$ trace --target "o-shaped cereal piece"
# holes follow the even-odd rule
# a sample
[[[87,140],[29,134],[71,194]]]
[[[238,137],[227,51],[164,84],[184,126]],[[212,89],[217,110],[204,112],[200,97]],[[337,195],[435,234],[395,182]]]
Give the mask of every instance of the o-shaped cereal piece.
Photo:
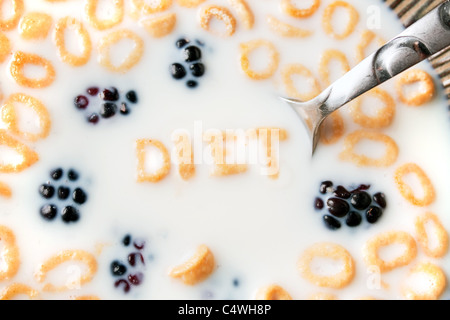
[[[175,267],[170,270],[169,275],[174,278],[181,278],[184,284],[190,285],[194,285],[204,280],[211,275],[215,268],[215,259],[213,254],[209,248],[205,245],[200,245],[197,249],[195,254],[187,261],[183,264],[179,266]]]
[[[325,8],[322,19],[322,24],[325,32],[329,35],[337,39],[343,39],[347,37],[354,31],[357,24],[359,20],[359,15],[357,10],[353,6],[348,3],[344,1],[339,0],[332,3]],[[336,33],[334,29],[332,24],[334,12],[339,6],[347,10],[349,17],[345,30],[341,33]]]
[[[317,293],[310,295],[308,298],[308,300],[337,300],[337,297],[335,295],[328,293]]]
[[[6,280],[10,279],[15,276],[20,266],[19,251],[15,241],[15,237],[13,231],[7,227],[0,225],[0,246],[1,250],[0,271],[0,281]]]
[[[344,150],[340,154],[340,159],[351,161],[359,166],[365,166],[386,167],[394,163],[398,156],[398,147],[394,140],[388,136],[378,132],[373,132],[361,130],[357,130],[346,136],[344,142]],[[363,154],[359,154],[354,151],[355,146],[363,140],[366,140],[383,143],[385,146],[385,154],[378,158],[372,158]]]
[[[212,6],[206,6],[201,9],[199,14],[200,20],[200,26],[204,29],[210,32],[219,36],[231,36],[235,33],[236,23],[235,19],[229,10],[225,7],[210,5]],[[210,29],[210,22],[213,17],[221,21],[225,24],[225,33],[220,33]]]
[[[446,276],[445,275],[441,268],[436,265],[429,262],[423,262],[418,264],[410,270],[408,276],[404,281],[402,288],[402,293],[405,298],[412,300],[437,300],[441,296],[445,289],[447,284]],[[422,290],[422,288],[417,289],[413,288],[409,283],[408,285],[408,279],[418,275],[422,274],[428,277],[427,282],[429,286],[427,291]]]
[[[376,40],[377,42],[377,46],[380,47],[386,43],[386,41],[382,38],[370,30],[364,30],[361,35],[361,39],[357,46],[356,52],[356,56],[357,62],[359,62],[363,60],[367,55],[365,51],[365,50],[369,45],[372,41]]]
[[[433,258],[441,258],[447,253],[448,249],[449,241],[447,232],[439,219],[433,212],[428,212],[416,218],[415,225],[416,232],[417,236],[417,240],[421,246],[425,254]],[[433,229],[437,239],[437,244],[433,249],[430,245],[429,237],[428,235],[426,226],[428,222],[433,222]]]
[[[417,164],[413,163],[408,163],[399,167],[395,172],[394,178],[398,189],[403,197],[411,203],[411,204],[422,207],[430,204],[434,201],[435,197],[435,190],[430,180],[426,174]],[[420,183],[423,190],[423,197],[419,198],[415,195],[414,190],[404,181],[403,177],[408,174],[414,174],[418,179]]]
[[[267,22],[270,29],[276,33],[284,37],[293,37],[302,38],[310,36],[313,32],[309,30],[301,29],[287,23],[285,23],[279,20],[273,16],[268,14],[267,18]]]
[[[85,65],[89,61],[91,54],[92,49],[92,45],[88,31],[86,30],[81,22],[73,18],[69,17],[66,17],[59,20],[55,28],[54,38],[60,59],[64,62],[72,66],[80,66]],[[65,34],[67,29],[71,30],[72,28],[78,35],[81,42],[81,51],[80,55],[76,55],[69,52],[67,49],[65,41]]]
[[[15,28],[19,22],[19,21],[25,10],[23,0],[9,0],[12,4],[12,13],[8,19],[1,19],[0,22],[0,31],[7,31],[11,30]],[[0,17],[4,16],[3,12],[2,11],[4,0],[0,0]]]
[[[285,86],[286,91],[289,96],[303,101],[307,101],[317,96],[320,92],[320,84],[309,69],[304,66],[300,64],[288,64],[283,68],[281,72],[282,80]],[[300,76],[306,78],[311,87],[310,91],[306,92],[300,92],[297,87],[293,78],[294,75]]]
[[[83,250],[65,250],[53,256],[43,263],[35,275],[37,281],[40,283],[44,282],[49,272],[56,268],[61,264],[74,261],[83,263],[87,268],[86,272],[78,277],[72,282],[68,282],[64,285],[58,286],[51,283],[44,284],[43,290],[53,292],[69,290],[73,286],[81,286],[91,281],[97,271],[97,261],[93,255]]]
[[[114,13],[110,19],[98,19],[97,14],[97,8],[99,0],[87,0],[85,10],[88,22],[95,28],[99,30],[105,30],[113,27],[121,23],[124,17],[124,0],[115,0],[111,1],[114,6]]]
[[[17,83],[22,86],[32,88],[42,88],[47,87],[52,84],[55,78],[55,70],[50,61],[45,59],[40,56],[35,54],[27,53],[20,51],[16,51],[13,56],[10,66],[10,71],[12,76]],[[45,77],[41,78],[30,78],[25,75],[24,66],[30,64],[42,67],[46,73]]]
[[[350,66],[347,58],[345,54],[341,51],[333,49],[328,50],[324,51],[320,59],[319,66],[319,72],[321,79],[325,85],[329,85],[333,82],[330,78],[330,70],[329,65],[330,61],[335,59],[340,63],[342,71],[342,75],[346,73],[350,70]]]
[[[10,187],[6,183],[2,182],[0,182],[0,195],[6,198],[11,198],[12,194],[12,191]]]
[[[315,244],[307,249],[305,251],[297,263],[302,276],[314,284],[322,287],[326,287],[338,289],[347,286],[353,279],[355,272],[354,262],[352,257],[348,251],[340,245],[325,242]],[[341,261],[343,265],[342,270],[332,275],[321,275],[314,272],[311,268],[311,264],[315,258],[324,258]]]
[[[111,71],[116,72],[124,73],[128,71],[137,64],[140,60],[143,54],[144,48],[144,42],[138,35],[131,31],[127,29],[123,29],[121,30],[115,31],[107,35],[101,39],[98,47],[99,53],[99,60],[100,64]],[[117,43],[124,39],[128,39],[134,42],[134,47],[128,55],[125,60],[118,65],[113,64],[111,60],[110,54],[110,48]]]
[[[389,93],[379,88],[374,88],[361,97],[355,100],[351,105],[350,109],[350,113],[354,122],[366,128],[381,128],[389,126],[392,122],[395,116],[395,103],[393,98],[389,94]],[[370,116],[364,113],[362,109],[362,103],[363,99],[368,96],[372,96],[375,97],[383,102],[384,106],[383,108],[376,108],[376,116]]]
[[[1,33],[0,34],[0,63],[4,62],[11,52],[11,44],[8,38],[7,38],[5,34]]]
[[[140,139],[136,141],[136,146],[138,165],[137,169],[138,171],[137,182],[157,182],[161,180],[169,173],[171,165],[170,162],[170,156],[168,151],[164,144],[159,141],[155,140],[147,139]],[[163,158],[163,162],[161,167],[157,169],[155,173],[148,173],[146,169],[146,156],[148,147],[153,147],[157,149],[161,154]]]
[[[304,18],[308,17],[312,15],[316,12],[320,5],[321,1],[319,0],[313,0],[313,2],[309,8],[306,8],[302,9],[295,6],[292,2],[294,0],[282,0],[281,3],[281,8],[284,13],[290,16],[297,18]]]
[[[20,21],[19,26],[19,32],[22,38],[27,40],[36,39],[45,39],[49,33],[52,23],[52,17],[46,13],[38,12],[30,12],[25,15]]]
[[[292,300],[292,298],[290,294],[280,286],[278,285],[273,284],[273,285],[266,286],[259,289],[256,294],[256,300]]]
[[[5,173],[21,172],[32,165],[38,161],[39,157],[37,153],[24,144],[8,135],[5,130],[0,130],[0,145],[3,145],[12,149],[20,155],[23,160],[19,163],[0,163],[0,172]]]
[[[150,35],[156,38],[160,38],[169,34],[172,32],[176,24],[176,13],[168,13],[161,16],[149,18],[139,21]]]
[[[243,24],[246,29],[252,29],[255,20],[254,15],[252,11],[249,6],[245,0],[228,0],[230,4],[234,9],[238,15]]]
[[[398,78],[395,84],[397,93],[401,101],[406,104],[410,106],[420,106],[426,103],[432,99],[435,93],[435,87],[434,82],[431,76],[426,72],[422,70],[416,69],[411,69],[413,70],[408,70],[398,76]],[[404,91],[404,86],[407,85],[412,84],[420,82],[420,88],[414,94],[410,95],[406,95]]]
[[[133,3],[137,10],[143,14],[146,15],[164,11],[168,9],[169,9],[172,4],[172,0],[163,0],[153,1],[149,4],[145,3],[144,0],[132,0]]]
[[[278,67],[279,63],[279,54],[275,47],[271,42],[266,40],[259,39],[240,44],[240,52],[241,56],[240,60],[242,69],[246,75],[252,79],[257,80],[261,80],[269,78],[273,75]],[[268,50],[269,58],[269,63],[266,68],[260,71],[255,71],[250,68],[250,54],[255,50],[260,48],[264,48]]]
[[[336,142],[343,136],[345,131],[344,120],[338,109],[336,111],[329,115],[320,126],[320,142],[326,145],[332,144]]]
[[[180,6],[190,8],[197,7],[197,6],[207,0],[177,0],[177,2]]]
[[[37,291],[26,285],[19,283],[12,283],[3,290],[0,294],[0,300],[11,300],[15,298],[16,296],[21,295],[25,295],[29,297],[31,299],[38,299],[39,295],[38,291]]]
[[[1,110],[1,118],[5,123],[10,132],[26,140],[35,142],[48,136],[51,126],[50,116],[46,107],[37,99],[25,94],[19,93],[11,95],[4,104]],[[33,133],[25,132],[19,129],[18,118],[15,109],[15,104],[20,103],[25,105],[33,110],[39,119],[40,129],[40,133]]]
[[[408,265],[417,255],[417,247],[414,238],[409,233],[401,231],[389,231],[379,234],[366,242],[364,250],[364,260],[368,266],[377,266],[381,272],[387,272],[399,267]],[[397,243],[404,246],[405,248],[402,254],[389,261],[385,261],[378,255],[381,248]]]

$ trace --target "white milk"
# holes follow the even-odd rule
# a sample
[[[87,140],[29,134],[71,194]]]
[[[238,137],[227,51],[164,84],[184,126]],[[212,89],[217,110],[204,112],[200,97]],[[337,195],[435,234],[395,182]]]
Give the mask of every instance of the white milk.
[[[381,1],[369,0],[362,1],[348,0],[361,14],[355,32],[345,40],[334,40],[325,34],[320,23],[324,8],[332,1],[324,0],[317,13],[308,19],[296,20],[281,14],[278,0],[247,0],[256,17],[255,27],[247,32],[238,20],[236,33],[230,38],[218,38],[198,26],[197,9],[186,9],[174,4],[170,10],[177,13],[177,27],[168,37],[153,39],[127,14],[121,25],[112,29],[130,28],[145,40],[145,52],[138,65],[125,74],[112,73],[99,65],[95,48],[99,39],[111,30],[98,32],[87,23],[82,6],[77,3],[48,3],[44,1],[25,0],[27,11],[48,12],[55,20],[66,15],[80,18],[90,34],[94,48],[89,64],[74,69],[58,59],[51,35],[43,41],[27,41],[20,39],[16,30],[5,32],[15,50],[37,53],[51,60],[56,70],[56,80],[50,87],[42,89],[23,89],[10,77],[8,60],[0,66],[3,74],[1,85],[5,97],[16,92],[24,92],[41,100],[49,110],[52,122],[51,133],[47,138],[31,144],[41,158],[35,165],[18,174],[2,174],[0,180],[10,184],[14,197],[0,201],[0,222],[14,231],[20,251],[21,266],[14,278],[0,283],[0,289],[14,282],[24,283],[39,291],[43,299],[66,298],[88,294],[107,299],[253,299],[258,288],[276,282],[296,299],[305,299],[317,292],[333,293],[339,299],[356,299],[367,296],[383,299],[403,299],[399,288],[409,268],[416,262],[431,261],[448,270],[449,256],[436,260],[427,258],[419,246],[418,255],[411,265],[380,275],[389,288],[369,286],[370,268],[362,261],[363,246],[368,239],[384,231],[401,230],[414,234],[414,218],[428,210],[438,214],[446,228],[450,231],[449,204],[445,192],[450,176],[447,168],[450,158],[448,143],[450,126],[446,104],[440,86],[433,101],[422,107],[408,107],[399,102],[392,81],[382,86],[396,99],[396,115],[392,126],[382,130],[396,141],[400,150],[397,162],[386,168],[368,168],[341,161],[338,156],[343,147],[343,137],[335,145],[321,145],[311,160],[307,136],[299,117],[277,97],[285,94],[280,75],[281,68],[290,62],[306,65],[317,78],[319,56],[325,49],[334,48],[344,51],[353,67],[355,60],[355,48],[361,33],[374,18],[371,14],[379,10],[381,23],[375,32],[388,40],[402,30],[401,24]],[[260,174],[261,165],[252,163],[246,173],[225,177],[209,177],[211,164],[197,163],[195,177],[187,181],[181,179],[174,164],[168,176],[158,183],[137,183],[136,139],[157,139],[171,151],[174,145],[170,137],[175,130],[187,130],[193,139],[196,133],[210,129],[248,129],[266,126],[284,128],[288,133],[288,140],[279,142],[280,176],[275,180]],[[386,194],[388,206],[378,224],[351,229],[345,226],[333,232],[324,226],[321,213],[314,210],[313,203],[322,180],[331,180],[345,186],[371,184],[370,193],[381,191]],[[354,258],[356,269],[355,277],[351,284],[340,290],[318,287],[302,277],[296,267],[303,250],[315,243],[327,241],[342,245]],[[97,256],[98,270],[91,283],[60,293],[46,293],[33,276],[40,264],[63,249],[83,249],[94,254],[101,243],[104,249]],[[49,179],[49,172],[56,167],[75,168],[80,174],[79,184],[88,194],[88,201],[80,207],[81,219],[73,224],[65,224],[59,216],[52,222],[45,221],[39,214],[39,209],[46,201],[38,193],[38,187]],[[92,125],[85,120],[85,115],[74,107],[73,98],[92,86],[117,87],[122,95],[133,88],[140,99],[127,117],[119,115]],[[257,81],[248,79],[239,66],[239,43],[261,38],[272,41],[280,53],[280,67],[270,80]],[[406,162],[415,162],[423,168],[436,188],[437,199],[426,208],[415,207],[402,198],[395,185],[393,175],[396,168]],[[127,234],[146,240],[144,282],[125,294],[121,288],[114,288],[115,277],[109,272],[112,260],[125,260],[131,249],[121,246],[121,240]],[[173,80],[168,70],[170,64],[181,61],[181,52],[174,45],[180,37],[201,40],[206,72],[195,89],[186,88],[185,80]],[[168,276],[169,269],[186,261],[200,244],[205,244],[213,251],[217,264],[215,272],[206,280],[192,287]],[[269,13],[284,21],[314,31],[313,36],[303,39],[284,39],[270,31],[264,18]],[[56,282],[63,283],[80,270],[64,266]],[[346,134],[359,128],[344,111]],[[214,0],[209,2],[229,7],[227,1]],[[427,62],[419,66],[434,74]],[[441,298],[450,298],[448,289]]]

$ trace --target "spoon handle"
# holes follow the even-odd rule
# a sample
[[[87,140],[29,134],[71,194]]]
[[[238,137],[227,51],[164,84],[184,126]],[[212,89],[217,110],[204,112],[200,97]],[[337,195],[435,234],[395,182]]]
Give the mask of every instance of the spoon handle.
[[[330,86],[317,98],[323,99],[323,103],[320,108],[321,113],[325,116],[366,92],[411,67],[450,46],[450,0],[447,0],[441,4],[379,49],[361,62],[350,71]]]

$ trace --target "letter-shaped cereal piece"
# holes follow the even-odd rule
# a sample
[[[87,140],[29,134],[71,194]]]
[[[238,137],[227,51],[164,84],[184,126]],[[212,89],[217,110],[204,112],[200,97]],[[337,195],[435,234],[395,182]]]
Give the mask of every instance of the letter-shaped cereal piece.
[[[19,32],[22,38],[27,40],[38,39],[45,39],[49,33],[52,23],[52,17],[46,13],[38,12],[28,12],[20,21],[19,28]]]
[[[428,262],[422,262],[413,267],[409,272],[408,276],[405,281],[402,288],[402,293],[405,298],[412,300],[436,300],[440,298],[445,289],[447,284],[447,280],[445,274],[442,269],[438,266],[432,263]],[[407,280],[418,275],[421,274],[429,278],[427,282],[430,284],[427,291],[421,290],[422,288],[418,290],[409,284]]]
[[[266,286],[259,289],[256,294],[256,299],[259,300],[292,300],[292,298],[290,294],[280,286],[278,285],[273,284],[273,285]]]
[[[287,23],[283,22],[271,15],[267,15],[267,22],[270,29],[274,32],[282,36],[283,37],[300,38],[304,38],[309,36],[312,35],[312,31],[299,28]]]
[[[325,32],[334,38],[338,39],[342,39],[346,38],[354,31],[357,24],[359,20],[359,14],[357,10],[351,5],[347,2],[339,0],[332,3],[326,7],[323,14],[322,23]],[[332,24],[333,18],[335,11],[339,7],[343,8],[348,11],[349,18],[346,27],[342,33],[337,33],[334,29]]]
[[[22,156],[22,161],[19,163],[0,163],[0,172],[5,173],[20,172],[37,162],[39,158],[37,153],[24,144],[13,138],[8,135],[5,130],[0,130],[0,145],[4,145],[12,149]]]
[[[20,295],[25,295],[29,297],[31,299],[39,299],[39,292],[30,287],[26,285],[19,283],[13,283],[4,288],[3,290],[0,294],[0,300],[11,300]]]
[[[448,249],[449,242],[448,235],[446,230],[439,219],[435,214],[431,212],[426,213],[417,217],[415,223],[415,227],[417,236],[417,240],[421,246],[426,255],[433,258],[441,258],[447,253]],[[433,228],[429,231],[434,231],[435,235],[437,239],[437,243],[434,248],[430,246],[430,237],[427,231],[427,223],[433,222]]]
[[[136,143],[137,156],[138,164],[137,171],[138,169],[138,182],[157,182],[161,180],[169,173],[171,165],[170,164],[170,156],[168,151],[162,142],[156,140],[148,139],[139,139]],[[157,169],[155,173],[148,173],[146,169],[147,150],[145,149],[148,147],[155,147],[162,154],[163,160],[161,167]]]
[[[8,0],[13,3],[12,4],[12,13],[8,19],[1,19],[0,22],[0,31],[9,31],[13,29],[18,25],[19,21],[25,10],[24,4],[24,0]],[[0,0],[0,17],[4,15],[2,11],[3,5],[5,1],[4,0]]]
[[[30,88],[43,88],[47,87],[52,84],[55,78],[55,70],[50,61],[40,56],[35,54],[27,53],[20,51],[16,51],[13,56],[10,66],[10,71],[12,76],[17,83],[22,86]],[[24,67],[28,64],[39,66],[43,68],[46,73],[45,77],[41,78],[30,78],[25,75]]]
[[[247,76],[252,79],[257,80],[261,80],[269,78],[274,74],[278,67],[279,63],[279,54],[272,42],[266,40],[259,39],[240,44],[240,48],[241,56],[240,60],[242,69]],[[266,68],[262,70],[258,71],[254,70],[250,68],[250,54],[255,50],[260,48],[264,48],[268,50],[269,62]]]
[[[99,30],[105,30],[113,27],[121,23],[124,17],[124,0],[116,0],[110,1],[114,7],[114,11],[112,15],[109,19],[99,19],[97,15],[97,8],[99,0],[87,0],[85,9],[87,20],[93,27]]]
[[[304,101],[307,101],[314,98],[321,92],[319,83],[312,73],[308,68],[301,64],[288,64],[282,69],[281,73],[283,82],[288,96]],[[306,78],[308,82],[311,86],[310,90],[306,92],[302,91],[299,91],[293,78],[293,75],[300,76]]]
[[[196,7],[205,1],[207,0],[177,0],[177,2],[180,6],[190,8]]]
[[[430,180],[424,171],[417,164],[413,163],[406,163],[398,168],[395,172],[395,176],[394,178],[398,189],[403,197],[412,204],[420,207],[426,206],[430,204],[434,201],[435,197],[435,190]],[[423,190],[423,195],[421,198],[417,197],[412,188],[405,182],[403,178],[408,174],[415,174],[419,181]]]
[[[432,99],[436,91],[433,79],[428,73],[422,70],[416,69],[412,69],[406,71],[400,75],[397,79],[396,84],[396,90],[399,97],[402,102],[410,106],[420,106],[426,103]],[[413,84],[414,83],[420,83],[420,87],[414,94],[410,95],[405,94],[404,89],[405,85]]]
[[[202,8],[199,15],[200,17],[200,25],[203,29],[211,32],[217,35],[226,37],[231,36],[235,33],[236,23],[235,19],[229,10],[225,7],[212,5],[210,6],[206,6]],[[213,18],[217,19],[221,21],[225,24],[225,33],[218,33],[215,31],[210,29],[210,22]]]
[[[281,8],[284,13],[290,16],[297,18],[304,18],[309,17],[315,13],[318,9],[320,5],[321,1],[319,0],[314,0],[309,8],[302,9],[297,7],[293,4],[293,0],[281,0]]]
[[[20,264],[19,251],[15,241],[15,237],[13,231],[7,227],[0,225],[0,248],[2,248],[1,254],[0,265],[0,281],[9,279],[13,278],[16,274],[19,268]]]
[[[172,0],[160,0],[146,1],[150,3],[145,3],[144,0],[132,0],[136,10],[141,13],[145,15],[153,14],[156,13],[164,11],[170,8],[172,4]]]
[[[176,24],[176,13],[168,13],[161,16],[148,18],[140,21],[140,22],[146,30],[152,37],[159,38],[166,36],[172,32]]]
[[[230,4],[234,9],[238,15],[243,24],[246,29],[252,29],[254,24],[254,19],[255,21],[254,15],[248,4],[245,0],[228,0]]]

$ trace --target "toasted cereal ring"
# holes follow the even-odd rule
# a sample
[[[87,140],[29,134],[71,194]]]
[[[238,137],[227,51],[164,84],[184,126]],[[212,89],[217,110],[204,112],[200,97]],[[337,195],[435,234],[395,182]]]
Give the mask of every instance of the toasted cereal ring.
[[[327,293],[316,293],[310,296],[309,296],[308,300],[337,300],[337,297],[335,295]]]
[[[254,15],[251,9],[248,4],[245,0],[228,0],[230,4],[234,9],[239,17],[242,21],[245,28],[248,29],[252,29],[254,25],[254,19],[255,21]]]
[[[301,29],[292,25],[283,22],[271,15],[268,15],[266,20],[270,29],[276,33],[284,37],[293,37],[302,38],[307,37],[313,34],[313,32],[309,30]]]
[[[386,41],[382,38],[370,30],[364,30],[361,35],[361,39],[357,46],[356,55],[357,62],[361,62],[362,60],[368,56],[365,52],[365,51],[370,44],[371,43],[375,40],[377,41],[377,46],[380,47],[386,43]]]
[[[442,269],[438,266],[429,262],[422,262],[413,267],[409,272],[408,276],[405,281],[402,287],[402,293],[405,298],[412,300],[436,300],[440,298],[446,287],[447,283],[446,277]],[[408,279],[420,273],[428,276],[430,280],[426,281],[430,284],[428,291],[418,290],[415,289],[407,283]]]
[[[344,135],[345,131],[344,120],[339,110],[337,110],[328,116],[321,125],[319,129],[320,131],[320,142],[326,145],[332,144],[336,142]]]
[[[39,283],[44,283],[48,273],[62,264],[68,262],[75,261],[83,263],[87,267],[87,271],[79,276],[75,281],[68,283],[69,281],[64,285],[58,286],[51,283],[46,283],[43,288],[43,290],[53,292],[69,290],[74,285],[80,286],[90,282],[97,271],[97,261],[93,255],[83,250],[65,250],[51,257],[41,265],[35,275],[36,279]]]
[[[381,128],[389,126],[392,122],[395,116],[395,103],[393,98],[389,94],[389,93],[379,88],[374,88],[361,97],[356,99],[349,109],[354,122],[366,128]],[[376,116],[369,116],[365,114],[362,110],[361,104],[364,97],[369,95],[377,98],[383,102],[384,107],[376,110]]]
[[[92,45],[90,37],[88,32],[81,22],[73,18],[70,17],[60,18],[55,28],[54,40],[58,51],[58,54],[63,62],[67,63],[72,66],[81,66],[86,64],[89,60],[91,55],[92,49]],[[68,51],[65,42],[65,34],[67,29],[73,29],[78,35],[81,42],[81,46],[82,50],[80,55],[74,55]]]
[[[170,157],[169,153],[164,144],[159,141],[155,140],[147,139],[140,139],[136,141],[136,146],[138,165],[137,169],[138,171],[137,182],[157,182],[161,180],[169,173],[170,169]],[[163,163],[161,167],[153,173],[148,173],[145,168],[147,151],[145,149],[148,147],[153,147],[157,148],[162,155],[163,159]]]
[[[35,142],[48,136],[51,126],[50,116],[46,107],[38,100],[25,94],[19,93],[11,94],[1,109],[1,117],[10,132],[26,140]],[[21,103],[34,110],[35,113],[39,119],[40,127],[40,133],[33,133],[25,132],[19,129],[18,118],[15,109],[15,104]]]
[[[0,269],[0,281],[7,280],[15,276],[19,268],[20,264],[19,251],[16,243],[14,234],[12,230],[5,226],[0,225],[0,241],[1,255],[2,259],[0,261],[1,268]]]
[[[332,3],[325,8],[322,19],[322,25],[326,33],[331,36],[337,39],[343,39],[347,37],[354,31],[357,24],[359,20],[359,15],[357,10],[353,6],[346,2],[338,0]],[[336,33],[332,25],[332,21],[333,21],[332,17],[335,11],[338,7],[342,7],[342,8],[346,9],[349,15],[349,20],[346,27],[344,31],[340,34]]]
[[[168,35],[172,32],[176,24],[176,13],[168,13],[161,16],[149,18],[140,21],[140,22],[151,36],[158,38]]]
[[[124,73],[128,71],[138,63],[141,58],[143,54],[144,48],[144,42],[138,35],[131,31],[126,29],[115,31],[107,35],[100,40],[100,43],[98,48],[99,52],[99,61],[101,65],[105,67],[111,71],[117,72]],[[128,39],[132,40],[135,44],[133,49],[125,60],[121,64],[117,65],[113,64],[110,58],[110,47],[124,39]]]
[[[409,233],[401,231],[389,231],[387,232],[381,233],[371,239],[368,240],[365,246],[364,253],[364,259],[367,265],[372,266],[377,266],[382,273],[390,271],[396,268],[407,265],[417,256],[417,249],[415,240]],[[403,254],[390,261],[386,261],[379,257],[379,252],[381,248],[394,244],[397,243],[404,245],[405,249]]]
[[[434,201],[435,197],[435,190],[430,180],[423,170],[415,163],[408,163],[401,166],[395,171],[395,175],[394,179],[401,194],[404,198],[414,205],[423,207],[429,205]],[[404,182],[403,177],[408,174],[415,174],[419,180],[424,193],[423,198],[418,198],[414,193],[413,189],[407,184]]]
[[[282,0],[281,3],[281,8],[284,13],[290,16],[297,18],[304,18],[308,17],[312,15],[316,12],[320,5],[321,0],[313,0],[312,4],[309,8],[301,9],[295,6],[292,2],[292,0]]]
[[[34,164],[39,159],[38,154],[24,144],[8,135],[5,130],[0,130],[0,145],[4,145],[12,149],[22,156],[22,161],[19,163],[4,163],[0,164],[0,172],[7,173],[20,172]]]
[[[416,69],[406,71],[399,76],[395,84],[397,93],[401,101],[406,104],[410,106],[420,106],[430,101],[433,97],[435,93],[435,87],[434,82],[431,76],[426,72],[422,70]],[[410,84],[420,82],[420,89],[413,95],[409,96],[405,95],[404,90],[404,86]]]
[[[271,284],[273,285],[266,286],[259,289],[256,294],[256,300],[292,300],[292,298],[290,294],[280,286],[279,285]]]
[[[13,29],[18,25],[19,21],[25,10],[23,0],[9,0],[12,4],[12,13],[9,19],[1,19],[0,22],[0,31],[8,31]],[[3,16],[2,11],[4,0],[0,0],[0,17]]]
[[[55,70],[50,61],[45,59],[38,55],[29,53],[25,53],[21,51],[16,51],[13,56],[10,67],[10,71],[13,78],[19,85],[31,88],[42,88],[47,87],[52,84],[55,78]],[[46,76],[42,78],[30,78],[26,77],[24,72],[24,68],[26,64],[30,64],[40,66],[45,70]]]
[[[2,182],[0,182],[0,195],[6,198],[11,198],[12,196],[12,191],[10,187],[6,184]]]
[[[85,9],[86,17],[87,21],[95,28],[99,30],[105,30],[113,27],[119,24],[123,21],[124,15],[124,0],[113,0],[112,3],[114,6],[114,13],[110,19],[98,19],[97,14],[97,8],[99,0],[87,0]]]
[[[439,219],[433,212],[428,212],[416,218],[415,224],[415,228],[417,236],[417,240],[421,246],[425,254],[433,258],[439,258],[444,257],[448,250],[449,241],[447,232]],[[433,222],[433,230],[436,235],[438,243],[434,248],[430,247],[429,239],[427,231],[426,225],[429,221]]]
[[[310,70],[304,66],[300,64],[288,64],[282,69],[281,73],[282,79],[286,89],[287,94],[291,97],[304,101],[307,101],[314,98],[321,92],[319,83]],[[291,77],[294,75],[298,75],[307,78],[311,86],[311,90],[308,92],[299,92],[296,87],[294,79]]]
[[[204,280],[210,276],[215,268],[215,259],[213,254],[209,248],[205,245],[200,245],[197,249],[195,254],[187,261],[181,265],[178,266],[171,269],[168,276],[175,278],[181,278],[184,284],[190,285],[194,285]]]
[[[19,283],[12,283],[3,290],[0,294],[0,300],[11,300],[15,298],[16,296],[21,295],[26,295],[31,299],[38,299],[39,295],[38,291],[37,291],[26,285]]]
[[[11,49],[12,47],[10,42],[6,35],[2,33],[0,33],[0,63],[4,62],[6,59],[11,53]]]
[[[207,0],[176,0],[179,5],[183,7],[192,8],[197,6]]]
[[[97,296],[93,295],[83,295],[85,296],[80,296],[74,297],[74,300],[99,300],[101,299]]]
[[[38,12],[30,12],[25,15],[20,21],[19,26],[19,32],[22,37],[27,40],[36,39],[45,39],[49,33],[52,23],[52,17],[46,13]]]
[[[200,26],[204,29],[216,35],[221,36],[231,36],[235,33],[236,23],[235,19],[229,10],[225,7],[212,5],[210,6],[206,6],[202,8],[199,14],[200,18]],[[225,33],[219,33],[211,30],[209,25],[212,18],[215,18],[221,21],[225,24]]]
[[[147,15],[164,11],[170,8],[172,4],[172,0],[166,0],[150,1],[150,3],[145,3],[144,0],[132,0],[133,3],[136,9],[137,10],[142,13],[142,14]]]
[[[347,135],[344,141],[344,149],[339,156],[343,160],[353,161],[357,166],[367,166],[386,167],[394,163],[398,156],[398,147],[394,140],[388,136],[378,132],[372,132],[361,130],[357,130]],[[365,155],[355,153],[354,148],[361,140],[369,140],[383,143],[385,146],[385,154],[379,158],[371,158]]]
[[[256,80],[261,80],[269,78],[273,75],[278,67],[279,63],[279,54],[274,45],[270,42],[266,40],[258,39],[260,40],[254,40],[244,43],[240,45],[241,56],[240,60],[242,69],[249,78]],[[268,50],[269,56],[270,61],[268,65],[264,70],[260,71],[255,71],[250,68],[250,64],[249,55],[255,50],[263,47]]]
[[[329,64],[332,59],[336,59],[340,62],[342,69],[342,74],[346,73],[350,70],[350,66],[348,60],[346,56],[342,51],[331,49],[324,51],[320,59],[319,66],[319,73],[321,78],[325,85],[329,86],[332,82],[330,78]]]
[[[352,257],[346,249],[339,245],[331,243],[324,242],[322,243],[317,243],[306,249],[298,262],[298,267],[302,276],[314,284],[322,287],[326,287],[338,289],[347,286],[353,279],[355,272],[354,262]],[[311,264],[315,258],[326,258],[341,261],[343,265],[342,271],[329,276],[316,274],[311,268]]]

